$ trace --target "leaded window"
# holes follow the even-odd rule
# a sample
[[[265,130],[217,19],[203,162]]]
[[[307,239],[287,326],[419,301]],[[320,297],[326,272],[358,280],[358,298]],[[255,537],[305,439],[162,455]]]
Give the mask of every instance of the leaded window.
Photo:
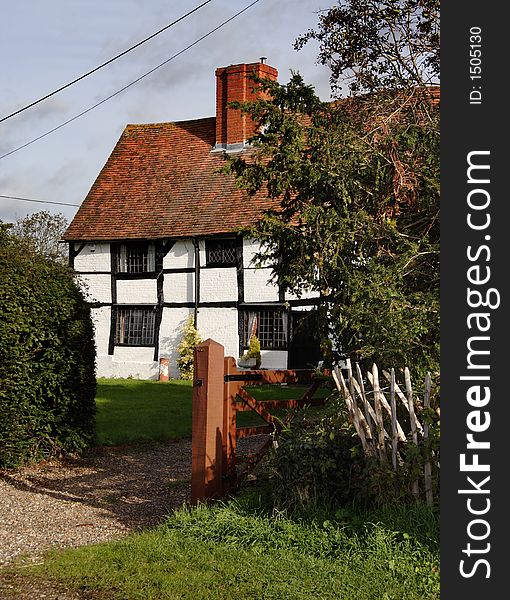
[[[287,315],[284,311],[276,310],[261,310],[259,311],[246,311],[243,316],[243,347],[248,347],[250,339],[255,334],[260,342],[261,349],[285,349],[287,346]]]
[[[212,266],[236,266],[236,240],[232,239],[221,239],[219,240],[206,240],[206,264]]]
[[[119,273],[142,273],[155,271],[155,248],[153,243],[143,242],[132,242],[130,243],[123,243],[118,245],[116,253],[116,271]]]
[[[116,316],[115,344],[121,345],[140,346],[154,345],[155,335],[155,309],[136,309],[116,309]]]

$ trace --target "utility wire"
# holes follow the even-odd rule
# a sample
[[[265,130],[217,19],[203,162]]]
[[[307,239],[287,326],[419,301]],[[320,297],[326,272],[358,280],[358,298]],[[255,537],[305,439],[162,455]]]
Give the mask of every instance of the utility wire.
[[[67,203],[52,201],[46,201],[21,197],[6,195],[0,195],[0,198],[10,199],[30,202],[48,204],[60,205],[77,207],[81,206],[78,204]]]
[[[36,105],[64,90],[69,87],[94,73],[130,52],[186,18],[213,0],[207,0],[200,5],[196,7],[184,15],[124,51],[77,78],[53,91],[8,115],[0,118],[0,123]]]
[[[254,0],[253,2],[214,28],[163,62],[125,86],[78,114],[59,125],[18,147],[0,156],[0,160],[30,145],[51,134],[95,109],[106,102],[124,91],[139,82],[143,79],[196,45],[200,42],[214,33],[249,9],[261,0]]]

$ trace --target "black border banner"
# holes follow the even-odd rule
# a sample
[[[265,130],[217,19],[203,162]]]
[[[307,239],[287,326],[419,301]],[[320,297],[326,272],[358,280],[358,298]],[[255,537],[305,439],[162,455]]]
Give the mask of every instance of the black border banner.
[[[506,159],[510,154],[507,144],[508,117],[505,79],[510,70],[505,43],[510,37],[505,17],[501,13],[503,3],[465,1],[441,3],[441,362],[441,597],[447,600],[507,597],[507,545],[508,528],[506,479],[510,457],[510,396],[506,383],[510,381],[509,325],[505,315],[508,295],[507,259],[510,236],[507,213],[509,168]]]

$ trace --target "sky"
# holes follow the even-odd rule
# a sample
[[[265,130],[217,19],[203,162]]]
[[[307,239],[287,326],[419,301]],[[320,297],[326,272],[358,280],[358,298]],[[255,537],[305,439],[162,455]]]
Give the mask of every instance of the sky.
[[[292,71],[298,71],[324,101],[330,98],[329,69],[316,64],[318,46],[312,41],[299,51],[294,50],[293,44],[297,36],[316,26],[319,11],[331,5],[327,0],[260,0],[253,7],[192,48],[117,96],[64,127],[32,144],[0,159],[0,194],[77,205],[63,206],[11,200],[0,197],[0,220],[9,223],[40,210],[62,214],[70,221],[111,153],[126,124],[177,121],[213,116],[215,109],[215,68],[232,64],[256,62],[264,55],[267,63],[279,70],[279,83],[287,83]],[[120,53],[201,4],[205,0],[44,0],[0,0],[2,15],[0,23],[0,55],[2,59],[2,76],[0,80],[0,119],[62,86]],[[0,123],[0,156],[6,154],[74,117],[168,59],[249,4],[253,0],[213,0],[201,9],[140,47],[92,75],[38,105]]]

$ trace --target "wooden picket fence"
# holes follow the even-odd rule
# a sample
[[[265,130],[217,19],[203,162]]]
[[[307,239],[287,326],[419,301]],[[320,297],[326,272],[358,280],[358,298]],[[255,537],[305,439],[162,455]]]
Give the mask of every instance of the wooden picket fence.
[[[371,459],[378,459],[381,464],[387,464],[390,455],[393,470],[396,472],[403,462],[399,449],[405,444],[428,447],[429,427],[427,420],[419,417],[423,410],[430,408],[431,392],[431,375],[427,373],[424,384],[421,400],[413,390],[409,369],[404,369],[404,387],[400,386],[396,380],[394,368],[389,372],[383,369],[382,374],[389,386],[384,387],[376,364],[363,376],[360,366],[356,363],[354,372],[351,362],[347,358],[347,378],[339,368],[335,367],[332,374],[338,389],[345,401],[352,422],[360,439],[365,455]],[[423,488],[427,505],[432,505],[434,501],[432,474],[432,468],[439,468],[439,454],[429,450],[424,462],[423,473]],[[419,478],[412,482],[412,493],[418,499],[421,493]],[[397,419],[399,402],[404,408],[405,419]]]

